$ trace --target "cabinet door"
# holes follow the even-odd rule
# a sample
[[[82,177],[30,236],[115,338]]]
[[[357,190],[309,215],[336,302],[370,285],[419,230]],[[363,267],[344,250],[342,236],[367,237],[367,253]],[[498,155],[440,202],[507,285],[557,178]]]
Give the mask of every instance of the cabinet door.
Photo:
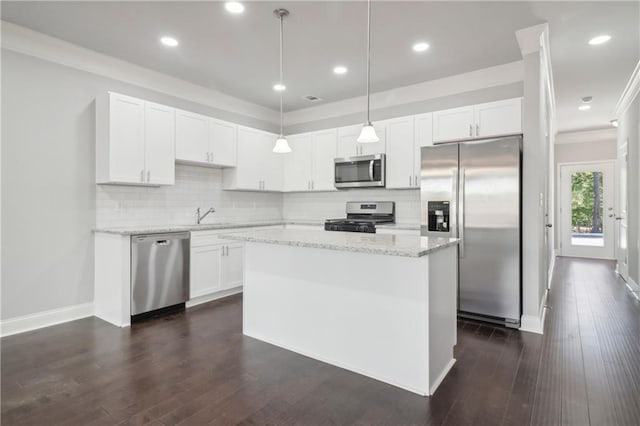
[[[248,189],[261,190],[261,184],[264,178],[263,169],[265,166],[265,159],[270,154],[270,148],[263,132],[245,127],[238,127],[237,134],[237,162],[235,171],[236,185],[236,189]]]
[[[481,137],[485,137],[506,135],[522,133],[522,102],[520,98],[517,98],[477,105],[475,109],[475,135]]]
[[[287,137],[292,152],[283,155],[284,169],[284,191],[307,191],[311,190],[312,170],[312,134],[301,134]]]
[[[109,180],[113,182],[132,183],[143,183],[144,179],[145,158],[144,135],[145,130],[144,121],[145,106],[142,100],[122,95],[110,93],[109,98]]]
[[[213,246],[191,247],[190,270],[190,299],[221,291],[221,269],[222,249],[223,245],[211,245]]]
[[[324,131],[314,132],[312,136],[311,163],[312,179],[312,190],[319,191],[328,191],[335,190],[334,181],[334,173],[335,171],[334,162],[336,155],[337,131],[334,129]]]
[[[221,280],[221,290],[237,287],[243,284],[243,243],[239,243],[235,244],[226,245],[224,253],[222,257]]]
[[[210,161],[216,165],[232,167],[236,165],[236,127],[234,124],[214,119],[209,119],[209,143]]]
[[[421,163],[421,148],[427,146],[433,146],[433,117],[432,112],[415,116],[414,121],[415,136],[414,143],[415,152],[414,157],[414,171],[415,175],[414,182],[414,187],[420,187]]]
[[[389,188],[410,188],[415,186],[414,159],[414,121],[413,117],[404,117],[386,122],[387,149],[386,170],[386,186]]]
[[[154,184],[171,185],[175,184],[175,109],[166,106],[148,102],[145,102],[145,156],[146,182]]]
[[[205,116],[185,111],[177,110],[176,115],[176,159],[180,161],[209,164],[209,118]]]
[[[474,106],[465,107],[433,112],[433,142],[447,141],[470,138],[474,136],[474,131],[473,127],[474,121]]]
[[[337,156],[341,158],[365,155],[369,155],[385,153],[385,135],[384,126],[380,124],[374,124],[377,136],[379,137],[380,141],[376,143],[370,143],[362,144],[357,142],[357,139],[362,129],[362,125],[357,125],[345,127],[338,129]]]

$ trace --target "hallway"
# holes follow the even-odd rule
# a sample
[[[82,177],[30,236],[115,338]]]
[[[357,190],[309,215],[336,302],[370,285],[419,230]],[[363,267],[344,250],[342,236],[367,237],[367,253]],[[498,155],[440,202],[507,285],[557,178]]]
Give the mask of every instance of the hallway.
[[[166,317],[140,322],[131,328],[119,329],[93,317],[2,339],[2,425],[229,424],[270,425],[425,425],[640,425],[640,305],[615,276],[612,262],[558,257],[544,336],[464,321],[458,323],[457,363],[433,397],[426,398],[241,335],[242,296],[234,296]]]

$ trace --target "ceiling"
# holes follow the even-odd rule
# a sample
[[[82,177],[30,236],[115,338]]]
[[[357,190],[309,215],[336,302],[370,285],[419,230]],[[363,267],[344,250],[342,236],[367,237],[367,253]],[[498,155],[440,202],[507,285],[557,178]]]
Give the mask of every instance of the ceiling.
[[[223,2],[102,2],[96,1],[44,2],[2,1],[2,19],[145,67],[273,109],[278,109],[278,94],[271,88],[278,79],[278,22],[273,13],[274,8],[285,7],[292,13],[285,20],[285,111],[291,111],[315,105],[302,98],[306,95],[318,96],[325,103],[363,95],[365,91],[366,2],[357,1],[242,2],[247,8],[243,15],[232,15],[225,11]],[[606,126],[617,101],[640,55],[639,2],[430,2],[374,1],[372,8],[372,91],[376,92],[519,60],[521,56],[515,36],[515,30],[549,21],[558,116],[558,130],[563,131]],[[603,33],[611,34],[612,40],[605,45],[594,47],[586,43],[591,37]],[[172,35],[181,42],[177,48],[167,48],[159,43],[159,36]],[[593,109],[580,113],[577,109],[582,96],[594,96]],[[420,39],[432,45],[428,51],[418,55],[410,49]],[[337,76],[332,73],[334,65],[343,65],[349,68],[347,75]]]

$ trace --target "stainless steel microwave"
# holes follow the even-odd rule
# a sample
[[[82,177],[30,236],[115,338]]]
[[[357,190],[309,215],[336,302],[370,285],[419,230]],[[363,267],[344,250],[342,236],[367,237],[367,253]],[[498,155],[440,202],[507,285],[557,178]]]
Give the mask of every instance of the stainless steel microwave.
[[[335,170],[335,187],[339,189],[344,188],[379,187],[385,187],[385,154],[372,155],[343,158],[337,158],[334,160]]]

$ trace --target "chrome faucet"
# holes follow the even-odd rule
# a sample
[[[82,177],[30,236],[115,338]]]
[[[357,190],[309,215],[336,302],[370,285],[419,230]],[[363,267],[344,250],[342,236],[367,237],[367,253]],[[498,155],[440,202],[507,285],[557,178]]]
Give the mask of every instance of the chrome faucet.
[[[196,211],[196,223],[198,224],[202,223],[201,222],[208,214],[213,213],[215,212],[215,208],[212,207],[201,216],[200,213],[201,210],[199,206]]]

